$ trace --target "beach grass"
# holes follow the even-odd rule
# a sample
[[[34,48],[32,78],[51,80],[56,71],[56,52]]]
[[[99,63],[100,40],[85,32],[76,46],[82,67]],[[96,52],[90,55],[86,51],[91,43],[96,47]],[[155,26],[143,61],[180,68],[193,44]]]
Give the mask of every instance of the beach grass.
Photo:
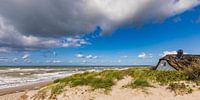
[[[194,90],[190,87],[186,85],[184,84],[186,83],[170,83],[168,87],[168,89],[169,89],[175,93],[176,95],[180,95],[192,93],[193,91]]]
[[[126,86],[130,87],[134,89],[137,88],[141,88],[142,89],[146,87],[153,87],[147,80],[143,79],[138,79],[134,80],[134,78],[131,83]]]
[[[164,71],[152,70],[151,68],[147,68],[146,67],[142,68],[131,68],[124,70],[107,70],[100,72],[87,72],[79,74],[77,74],[67,77],[55,80],[53,84],[57,84],[52,87],[52,94],[61,94],[65,86],[75,87],[78,86],[89,86],[93,89],[104,89],[105,91],[109,91],[114,84],[115,86],[115,81],[123,79],[126,76],[130,76],[133,78],[133,82],[129,85],[133,88],[141,87],[139,88],[146,87],[151,87],[150,83],[156,82],[162,85],[166,85],[173,82],[189,80],[189,76],[185,73],[180,71]]]

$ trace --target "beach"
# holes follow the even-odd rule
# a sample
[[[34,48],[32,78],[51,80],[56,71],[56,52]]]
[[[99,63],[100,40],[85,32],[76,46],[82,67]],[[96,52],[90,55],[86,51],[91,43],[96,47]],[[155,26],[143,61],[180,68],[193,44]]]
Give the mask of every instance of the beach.
[[[152,70],[147,67],[145,68],[135,68],[111,69],[103,70],[101,71],[89,70],[83,73],[79,73],[74,75],[67,76],[64,78],[55,79],[50,81],[41,82],[19,86],[0,89],[0,100],[123,100],[165,100],[198,100],[200,97],[200,90],[199,92],[200,87],[198,84],[191,81],[185,81],[187,78],[184,73],[179,72],[175,71],[158,71]],[[70,85],[67,85],[66,81],[70,81]],[[136,79],[140,79],[136,85]],[[152,76],[155,78],[151,80]],[[147,81],[143,79],[149,79]],[[173,83],[172,86],[169,84]],[[148,75],[151,73],[151,76]],[[133,82],[134,79],[134,84]]]
[[[57,98],[52,100],[199,100],[200,96],[200,91],[197,91],[190,94],[179,95],[175,95],[172,91],[168,90],[165,86],[157,86],[153,88],[149,88],[148,91],[149,92],[143,92],[142,90],[138,89],[134,90],[129,88],[123,88],[124,85],[128,84],[131,80],[133,78],[129,77],[125,77],[125,78],[117,82],[116,81],[116,85],[112,86],[112,91],[107,94],[106,94],[100,89],[94,90],[96,91],[91,90],[91,88],[87,86],[80,86],[72,88],[68,87],[65,87],[65,91],[56,97]],[[0,100],[49,100],[48,98],[44,99],[34,99],[36,96],[38,92],[38,89],[34,90],[30,89],[32,90],[29,90],[22,92],[13,93],[1,96],[0,95]]]
[[[52,83],[55,79],[61,78],[73,75],[73,74],[86,72],[97,71],[101,71],[107,69],[112,69],[110,68],[112,67],[96,67],[98,68],[92,67],[80,67],[82,68],[77,67],[73,68],[74,67],[66,68],[26,68],[10,67],[12,68],[1,68],[0,71],[0,100],[14,100],[8,98],[13,97],[9,95],[16,95],[20,97],[19,95],[23,94],[26,91],[35,90],[39,90],[40,88]],[[124,69],[123,67],[121,68],[112,68],[113,69]],[[5,97],[4,99],[1,97]],[[15,97],[16,97],[16,96],[12,96]],[[8,99],[5,99],[6,98]]]
[[[32,84],[20,86],[7,88],[1,89],[0,90],[0,96],[8,94],[17,93],[26,91],[31,90],[36,90],[41,88],[42,87],[52,83],[54,81],[45,81],[47,82],[43,82]]]

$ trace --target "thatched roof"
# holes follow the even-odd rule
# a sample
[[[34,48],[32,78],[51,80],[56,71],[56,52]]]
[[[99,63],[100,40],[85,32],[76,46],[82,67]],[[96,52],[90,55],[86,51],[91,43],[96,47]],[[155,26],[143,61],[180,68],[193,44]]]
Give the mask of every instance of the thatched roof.
[[[177,57],[177,55],[166,55],[166,56],[160,59],[160,61],[162,60],[166,60],[171,66],[177,70],[184,70],[182,69],[187,68],[190,67],[190,68],[199,67],[200,69],[200,55],[184,55],[180,58]]]

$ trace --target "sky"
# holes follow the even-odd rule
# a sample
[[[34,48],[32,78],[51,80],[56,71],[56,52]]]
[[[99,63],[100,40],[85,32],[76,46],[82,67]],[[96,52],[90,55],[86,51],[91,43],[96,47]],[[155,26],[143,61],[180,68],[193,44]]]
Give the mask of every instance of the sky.
[[[176,54],[177,49],[181,49],[188,54],[200,54],[200,0],[121,0],[41,0],[0,0],[0,65],[12,65],[16,66],[21,65],[96,65],[157,65],[159,58],[160,58],[168,54]]]

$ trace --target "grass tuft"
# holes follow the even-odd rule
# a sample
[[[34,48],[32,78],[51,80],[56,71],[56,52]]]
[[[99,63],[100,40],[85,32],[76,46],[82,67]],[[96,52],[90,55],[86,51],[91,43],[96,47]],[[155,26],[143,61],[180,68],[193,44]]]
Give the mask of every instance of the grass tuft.
[[[187,86],[183,83],[170,83],[168,87],[168,89],[169,89],[175,93],[176,95],[180,95],[192,93],[194,91],[189,87]]]
[[[144,89],[148,87],[153,87],[147,80],[143,79],[138,79],[134,80],[134,78],[131,83],[125,86],[126,87],[130,87],[134,89]]]
[[[64,87],[67,86],[75,87],[78,86],[89,86],[94,89],[103,89],[106,91],[112,90],[111,89],[111,87],[115,84],[115,80],[120,80],[124,78],[126,76],[130,76],[134,79],[136,79],[129,85],[132,87],[138,88],[139,87],[151,87],[151,86],[148,81],[153,82],[157,82],[161,84],[166,85],[173,82],[189,80],[189,76],[183,72],[179,71],[163,71],[153,70],[149,68],[128,68],[130,69],[122,70],[107,70],[100,72],[87,72],[79,74],[77,74],[67,77],[55,80],[54,83],[54,84],[58,84],[52,87],[52,94],[57,94],[62,93]]]
[[[143,79],[138,79],[136,80],[132,83],[133,88],[134,87],[152,87],[148,81]]]

